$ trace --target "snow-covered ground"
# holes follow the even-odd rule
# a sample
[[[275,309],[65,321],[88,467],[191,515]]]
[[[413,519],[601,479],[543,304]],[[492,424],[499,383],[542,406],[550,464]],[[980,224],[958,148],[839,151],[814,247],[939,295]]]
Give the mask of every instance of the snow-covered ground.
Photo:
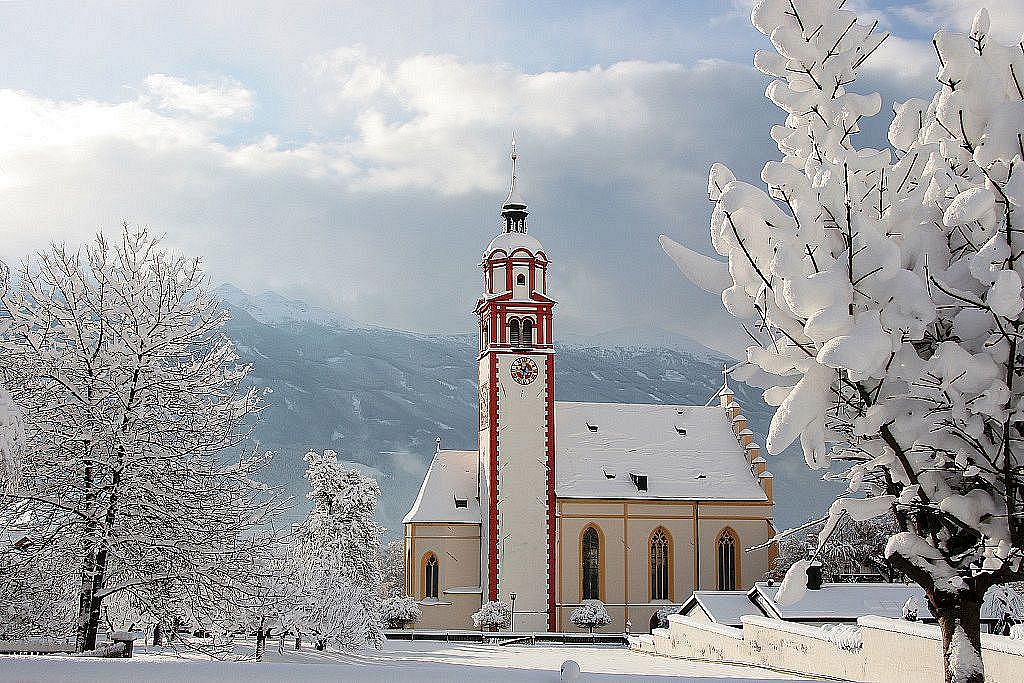
[[[773,672],[750,668],[665,658],[632,652],[622,647],[524,646],[497,646],[474,644],[396,641],[387,643],[382,651],[368,651],[357,654],[287,650],[283,656],[270,646],[265,662],[213,662],[201,655],[155,648],[136,648],[136,658],[127,660],[32,656],[0,657],[0,677],[1,681],[61,683],[102,683],[125,681],[152,683],[205,682],[284,683],[340,681],[398,682],[515,681],[558,682],[561,663],[569,658],[579,663],[583,673],[579,681],[649,681],[660,683],[695,680],[704,683],[730,681],[795,680]]]

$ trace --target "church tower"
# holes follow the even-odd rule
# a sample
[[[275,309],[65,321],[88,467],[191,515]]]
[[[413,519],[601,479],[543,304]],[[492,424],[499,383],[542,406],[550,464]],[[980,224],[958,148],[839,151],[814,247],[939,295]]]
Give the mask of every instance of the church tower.
[[[513,141],[511,188],[501,211],[502,228],[483,254],[484,290],[475,310],[479,321],[479,435],[482,566],[481,570],[483,599],[509,602],[515,593],[514,627],[518,632],[555,630],[554,411],[554,356],[552,317],[555,301],[547,296],[548,257],[539,241],[527,232],[527,207],[517,188],[516,147]]]

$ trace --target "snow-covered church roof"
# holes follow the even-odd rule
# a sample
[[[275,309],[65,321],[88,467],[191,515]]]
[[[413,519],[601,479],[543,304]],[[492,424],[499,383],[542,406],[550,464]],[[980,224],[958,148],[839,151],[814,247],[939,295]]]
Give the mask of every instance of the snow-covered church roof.
[[[767,501],[767,497],[751,471],[743,449],[739,444],[724,411],[718,406],[677,406],[673,405],[555,402],[555,434],[556,498],[662,499],[752,501]]]
[[[438,449],[425,475],[416,500],[402,523],[424,523],[433,522],[456,523],[479,523],[481,518],[477,487],[478,465],[478,452],[472,451],[442,450]]]
[[[502,250],[509,254],[519,248],[524,248],[534,255],[545,250],[539,240],[529,234],[520,232],[506,232],[498,235],[492,239],[485,252],[484,257],[486,259],[497,250]]]
[[[555,493],[558,498],[588,498],[649,500],[767,501],[723,410],[719,407],[636,404],[555,402]],[[417,498],[404,522],[480,523],[481,516],[477,497],[478,451],[438,450],[425,476]]]

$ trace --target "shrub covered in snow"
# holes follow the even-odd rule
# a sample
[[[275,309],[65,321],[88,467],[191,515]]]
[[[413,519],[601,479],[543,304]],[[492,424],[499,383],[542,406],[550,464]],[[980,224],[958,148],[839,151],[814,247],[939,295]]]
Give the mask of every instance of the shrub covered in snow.
[[[821,627],[826,634],[828,640],[839,648],[844,650],[851,651],[859,650],[863,645],[861,633],[857,626],[845,624],[829,624]]]
[[[903,606],[901,615],[903,620],[912,621],[918,621],[918,606],[916,598],[910,597]]]
[[[570,614],[570,622],[579,628],[586,628],[592,633],[595,628],[600,628],[611,623],[612,619],[608,613],[603,602],[599,600],[585,600]]]
[[[422,616],[422,612],[415,599],[409,596],[395,596],[384,599],[381,603],[380,608],[381,621],[389,628],[403,628],[418,621]]]
[[[668,616],[672,614],[679,614],[680,606],[670,606],[668,607],[663,607],[656,612],[656,616],[658,628],[668,628]]]
[[[1019,345],[1024,311],[1021,207],[1024,203],[1024,44],[1002,45],[990,37],[989,13],[980,10],[968,36],[940,30],[935,36],[938,89],[930,101],[911,99],[898,106],[888,134],[892,149],[856,149],[853,139],[863,118],[879,113],[882,98],[850,91],[860,67],[885,39],[837,0],[760,0],[751,11],[752,22],[776,47],[756,53],[754,66],[774,79],[765,93],[788,117],[770,132],[784,158],[766,163],[760,175],[768,190],[740,181],[721,163],[711,167],[708,189],[715,206],[710,223],[712,245],[729,263],[717,263],[664,238],[664,248],[698,285],[721,292],[723,303],[755,339],[738,377],[766,387],[765,402],[777,407],[765,445],[775,455],[799,440],[807,465],[818,470],[834,465],[848,481],[850,494],[832,504],[819,540],[823,546],[842,519],[865,520],[892,511],[901,529],[886,544],[888,561],[926,590],[942,630],[947,679],[975,683],[983,680],[978,611],[989,586],[1024,579],[1024,438],[1024,356]],[[803,591],[798,578],[776,597],[783,604]]]
[[[1024,641],[1024,624],[1015,624],[1010,627],[1009,632],[1009,636],[1010,638]]]
[[[471,616],[474,626],[480,629],[497,629],[506,628],[510,625],[511,617],[511,609],[508,603],[501,601],[490,601],[483,604],[480,610],[475,613]]]

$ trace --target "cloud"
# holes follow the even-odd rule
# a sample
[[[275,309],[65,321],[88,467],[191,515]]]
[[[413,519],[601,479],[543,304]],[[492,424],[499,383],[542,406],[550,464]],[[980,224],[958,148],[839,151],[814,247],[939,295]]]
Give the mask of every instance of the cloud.
[[[988,9],[992,21],[991,35],[1005,43],[1016,43],[1024,32],[1024,4],[1017,0],[928,0],[924,2],[894,6],[890,11],[926,30],[933,32],[941,28],[949,28],[964,32],[969,31],[976,13],[983,7]]]
[[[634,60],[580,69],[530,73],[501,62],[475,62],[444,54],[385,60],[358,45],[319,54],[305,63],[307,108],[326,123],[303,139],[276,131],[251,131],[249,117],[263,105],[259,90],[229,78],[193,81],[169,74],[146,75],[126,100],[56,99],[20,90],[0,90],[0,198],[7,208],[0,218],[0,251],[10,261],[52,241],[81,242],[101,228],[114,229],[123,218],[150,226],[173,247],[205,258],[210,276],[253,290],[271,289],[298,294],[371,323],[424,331],[470,330],[470,313],[480,286],[475,266],[483,246],[497,230],[497,210],[508,180],[507,144],[514,126],[521,142],[522,182],[532,210],[531,228],[556,259],[555,294],[561,303],[560,324],[588,333],[608,321],[641,324],[692,316],[688,334],[710,336],[725,316],[687,313],[708,307],[705,299],[686,288],[658,248],[657,235],[670,229],[678,239],[706,240],[705,173],[711,161],[722,159],[750,177],[772,149],[767,127],[777,115],[763,97],[764,80],[749,67],[714,59],[692,65]]]
[[[190,83],[181,78],[160,74],[150,74],[144,80],[142,101],[159,111],[176,112],[204,119],[229,119],[250,116],[254,106],[254,93],[232,79],[227,79],[214,83]]]

